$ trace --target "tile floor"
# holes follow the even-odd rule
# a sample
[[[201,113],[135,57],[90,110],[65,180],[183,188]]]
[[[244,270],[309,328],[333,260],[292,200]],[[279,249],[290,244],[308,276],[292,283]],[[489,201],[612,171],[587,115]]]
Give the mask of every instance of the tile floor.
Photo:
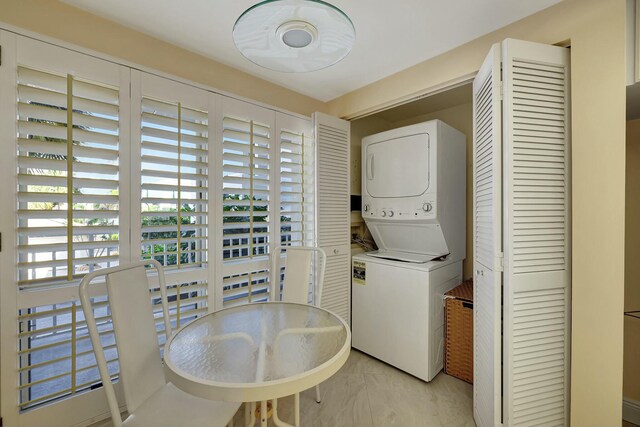
[[[426,383],[414,377],[353,349],[348,361],[338,373],[321,385],[322,403],[315,403],[315,388],[301,393],[301,427],[383,427],[396,426],[400,427],[441,426],[475,426],[472,413],[472,386],[451,376],[441,373],[430,383]],[[293,397],[287,397],[279,400],[278,406],[280,419],[293,423]],[[245,411],[241,408],[233,421],[235,426],[243,425]],[[270,419],[269,427],[274,425]]]

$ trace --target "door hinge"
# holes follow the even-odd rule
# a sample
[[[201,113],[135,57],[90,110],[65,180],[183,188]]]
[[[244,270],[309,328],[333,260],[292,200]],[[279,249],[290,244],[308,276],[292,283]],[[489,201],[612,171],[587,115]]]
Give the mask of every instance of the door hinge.
[[[496,255],[496,270],[501,272],[504,271],[504,254],[505,253],[501,252]]]
[[[2,233],[0,233],[0,252],[2,252]]]
[[[504,86],[503,81],[500,81],[499,86],[499,100],[502,101],[504,97]]]

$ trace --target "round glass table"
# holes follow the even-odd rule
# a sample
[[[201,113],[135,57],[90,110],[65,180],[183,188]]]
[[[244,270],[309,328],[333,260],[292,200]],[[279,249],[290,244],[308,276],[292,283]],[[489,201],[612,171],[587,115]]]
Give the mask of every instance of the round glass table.
[[[277,398],[295,394],[295,423],[299,426],[299,393],[320,383],[335,374],[346,361],[350,353],[351,335],[348,326],[341,318],[326,310],[311,305],[281,302],[266,302],[233,307],[214,312],[195,320],[175,332],[165,345],[164,358],[167,379],[182,390],[200,397],[215,400],[242,402],[261,402],[261,423],[266,426],[267,400],[273,400],[273,418],[277,425],[288,425],[277,418]],[[248,425],[255,422],[254,409],[247,411]]]

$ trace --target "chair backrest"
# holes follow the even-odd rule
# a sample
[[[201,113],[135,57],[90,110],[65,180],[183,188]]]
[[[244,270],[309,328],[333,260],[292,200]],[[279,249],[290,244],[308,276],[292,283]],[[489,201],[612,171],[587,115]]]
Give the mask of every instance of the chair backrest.
[[[110,379],[100,339],[93,314],[89,293],[87,287],[92,280],[100,276],[106,277],[106,284],[119,360],[120,378],[123,388],[128,412],[132,413],[148,398],[166,383],[158,346],[157,335],[145,265],[152,265],[157,269],[160,286],[164,321],[167,339],[171,331],[163,270],[160,264],[154,260],[146,260],[130,265],[103,269],[85,276],[80,285],[80,295],[83,308],[102,381],[106,392],[115,427],[121,423],[118,406]]]
[[[309,285],[313,267],[314,255],[318,255],[319,268],[315,283],[312,290],[312,303],[315,305],[320,305],[326,260],[326,255],[323,249],[315,247],[307,247],[291,246],[286,248],[286,259],[284,279],[281,300],[286,302],[305,303],[309,303]],[[278,245],[273,252],[272,259],[271,274],[272,282],[271,287],[272,295],[277,295],[279,290],[280,267],[279,263],[280,259],[280,253],[282,248]]]

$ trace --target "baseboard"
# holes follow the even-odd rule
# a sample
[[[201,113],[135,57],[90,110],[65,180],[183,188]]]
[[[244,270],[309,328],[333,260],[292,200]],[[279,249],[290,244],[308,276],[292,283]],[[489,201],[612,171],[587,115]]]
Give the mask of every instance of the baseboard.
[[[637,425],[640,425],[640,402],[627,398],[623,398],[623,420],[624,420]]]

